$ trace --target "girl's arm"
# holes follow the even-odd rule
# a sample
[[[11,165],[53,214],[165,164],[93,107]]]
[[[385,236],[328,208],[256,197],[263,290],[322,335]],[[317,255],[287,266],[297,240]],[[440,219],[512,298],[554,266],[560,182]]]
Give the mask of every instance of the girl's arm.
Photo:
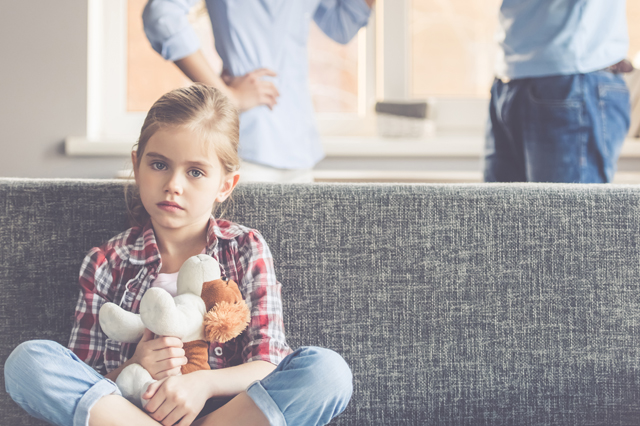
[[[248,363],[217,370],[207,370],[201,371],[202,375],[202,379],[207,385],[208,393],[209,397],[232,397],[245,390],[251,383],[264,378],[276,368],[276,366],[266,361],[256,361]]]
[[[240,272],[238,284],[251,313],[250,321],[246,331],[242,337],[242,358],[244,363],[252,362],[260,360],[269,362],[275,365],[279,364],[291,351],[286,342],[285,336],[282,297],[281,293],[282,287],[276,278],[273,258],[270,250],[262,235],[257,230],[251,230],[238,239],[239,256],[237,268]]]
[[[205,401],[210,398],[223,397],[232,397],[243,391],[252,383],[258,380],[261,380],[274,370],[276,366],[268,362],[262,361],[257,361],[226,368],[214,370],[200,370],[181,376],[174,376],[168,379],[167,382],[176,382],[175,385],[180,387],[181,383],[187,381],[196,385],[190,389],[193,391],[198,390],[198,397],[201,397]],[[161,387],[165,381],[159,381],[150,386],[147,391],[143,396],[146,399],[152,398]],[[154,405],[147,405],[147,411],[154,412],[158,408]]]
[[[164,424],[190,425],[202,409],[208,398],[226,396],[235,396],[244,390],[254,381],[264,379],[276,366],[264,361],[256,361],[236,366],[215,370],[202,370],[179,376],[174,376],[151,384],[143,395],[143,399],[150,399],[144,408],[153,419]]]
[[[74,321],[68,346],[81,360],[102,374],[106,373],[104,354],[107,337],[100,328],[98,320],[98,311],[103,304],[109,300],[113,278],[112,271],[103,251],[96,247],[91,250],[84,259],[80,271],[79,282],[80,290],[74,317]]]

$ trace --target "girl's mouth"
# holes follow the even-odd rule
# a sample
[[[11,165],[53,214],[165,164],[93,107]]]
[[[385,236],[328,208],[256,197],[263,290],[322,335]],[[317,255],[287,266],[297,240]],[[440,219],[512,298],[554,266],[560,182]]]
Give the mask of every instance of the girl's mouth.
[[[162,201],[164,202],[157,203],[157,205],[160,209],[171,212],[179,211],[180,210],[184,210],[178,203],[170,201]]]

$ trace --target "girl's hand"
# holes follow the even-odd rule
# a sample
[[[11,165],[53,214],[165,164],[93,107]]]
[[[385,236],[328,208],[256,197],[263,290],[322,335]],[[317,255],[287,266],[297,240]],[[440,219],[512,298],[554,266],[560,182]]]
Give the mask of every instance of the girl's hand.
[[[206,387],[207,381],[196,372],[178,376],[169,377],[164,380],[152,383],[147,389],[147,391],[141,396],[145,399],[150,399],[145,407],[145,409],[153,419],[165,426],[187,426],[192,423],[203,408],[208,398],[208,393]]]
[[[156,380],[160,380],[167,377],[181,375],[181,366],[187,363],[182,341],[174,337],[160,337],[154,340],[154,335],[150,330],[145,329],[143,336],[136,348],[136,350],[131,360],[143,366],[151,375]]]
[[[230,97],[241,112],[246,111],[254,107],[261,105],[267,105],[271,110],[275,106],[277,97],[279,96],[279,92],[273,83],[261,79],[266,76],[275,77],[276,73],[266,68],[262,68],[238,77],[231,78],[229,75],[222,77],[227,85],[230,92]]]

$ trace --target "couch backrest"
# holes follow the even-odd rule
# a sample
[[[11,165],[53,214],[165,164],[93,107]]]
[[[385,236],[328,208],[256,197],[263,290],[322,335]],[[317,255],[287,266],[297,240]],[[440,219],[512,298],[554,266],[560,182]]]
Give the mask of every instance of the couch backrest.
[[[639,187],[559,185],[299,185],[255,184],[238,187],[226,217],[261,231],[270,245],[283,291],[286,329],[290,346],[317,345],[334,349],[343,355],[354,372],[354,394],[350,406],[334,423],[341,425],[395,424],[483,425],[638,424],[640,417],[640,191]],[[126,228],[122,181],[0,180],[0,363],[19,342],[39,337],[67,343],[77,292],[77,277],[81,259],[89,249]],[[31,424],[14,404],[4,392],[0,397],[3,424]]]

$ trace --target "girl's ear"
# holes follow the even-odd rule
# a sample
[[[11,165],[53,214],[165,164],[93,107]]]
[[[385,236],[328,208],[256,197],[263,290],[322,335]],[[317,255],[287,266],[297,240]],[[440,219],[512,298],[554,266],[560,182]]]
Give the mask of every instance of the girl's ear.
[[[132,151],[131,154],[132,167],[134,174],[134,178],[137,185],[138,180],[138,176],[137,157],[137,153],[136,151]]]
[[[239,179],[239,172],[234,172],[225,176],[220,188],[219,192],[215,200],[218,202],[222,202],[226,200],[231,194],[233,190],[237,184]]]

